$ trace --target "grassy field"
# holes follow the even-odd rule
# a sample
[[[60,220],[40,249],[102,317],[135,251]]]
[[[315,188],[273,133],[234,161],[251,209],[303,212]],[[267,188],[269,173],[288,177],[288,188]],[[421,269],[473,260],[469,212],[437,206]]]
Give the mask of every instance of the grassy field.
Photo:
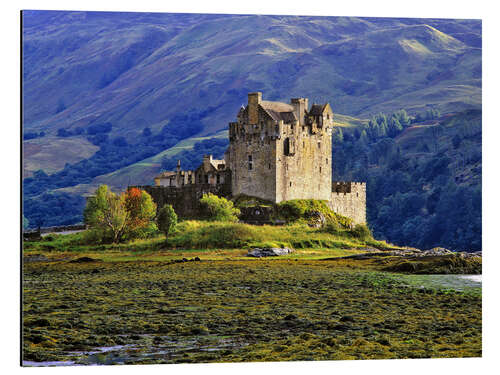
[[[24,310],[24,360],[26,365],[49,361],[59,364],[108,364],[318,360],[386,358],[467,357],[481,356],[481,289],[458,291],[433,287],[416,287],[398,275],[358,268],[332,261],[296,260],[203,260],[196,262],[159,262],[152,258],[123,262],[116,258],[112,261],[24,263]]]
[[[343,256],[367,253],[372,247],[387,248],[388,244],[368,238],[359,239],[348,228],[330,233],[298,223],[279,227],[216,222],[184,221],[166,243],[163,236],[117,244],[84,245],[91,232],[46,236],[42,241],[24,243],[23,288],[23,360],[25,365],[114,364],[313,360],[387,358],[458,357],[481,356],[481,284],[464,280],[458,275],[435,276],[402,274],[387,271],[397,269],[432,273],[432,264],[439,271],[480,272],[481,260],[464,262],[453,256],[449,259],[436,257],[434,262],[403,260],[399,257],[347,258]],[[264,246],[294,246],[293,254],[273,259],[258,259],[245,257],[249,247]]]

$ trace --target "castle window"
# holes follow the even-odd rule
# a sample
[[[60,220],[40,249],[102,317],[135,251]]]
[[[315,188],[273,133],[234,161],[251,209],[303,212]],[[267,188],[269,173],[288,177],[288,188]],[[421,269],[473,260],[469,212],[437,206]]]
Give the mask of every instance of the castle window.
[[[318,149],[321,149],[321,144],[322,143],[318,142]]]
[[[294,141],[287,137],[284,141],[284,155],[286,156],[290,156],[294,155],[295,151]]]
[[[268,169],[271,169],[271,163],[268,164]]]
[[[328,158],[324,159],[326,160],[326,164],[328,164]]]
[[[303,148],[305,148],[305,141],[303,141]]]
[[[207,185],[209,181],[209,177],[207,173],[205,176],[205,182]]]
[[[322,168],[320,166],[319,171],[320,175],[322,172]]]
[[[289,182],[290,188],[292,186],[292,182],[290,180],[290,184]]]
[[[253,169],[253,162],[252,155],[248,155],[248,169],[251,170]]]
[[[219,184],[220,184],[220,176],[218,173],[216,176],[216,183]]]

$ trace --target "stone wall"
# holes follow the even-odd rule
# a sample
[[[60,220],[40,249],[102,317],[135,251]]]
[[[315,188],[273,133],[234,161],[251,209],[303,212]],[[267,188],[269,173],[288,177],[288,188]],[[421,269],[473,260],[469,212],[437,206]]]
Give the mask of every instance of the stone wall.
[[[283,125],[281,137],[276,142],[276,197],[275,202],[297,199],[308,199],[329,200],[331,193],[331,130],[326,128],[319,129],[314,132],[311,126],[297,126]],[[291,152],[286,154],[286,145],[287,141]]]
[[[229,197],[231,194],[231,185],[226,183],[226,184],[215,185],[207,184],[186,185],[180,188],[175,187],[157,186],[152,186],[148,185],[144,186],[130,186],[129,188],[135,187],[144,190],[152,196],[153,200],[156,204],[158,210],[166,204],[172,205],[177,215],[182,218],[200,218],[201,207],[199,200],[202,198],[203,194],[211,193],[223,197]]]
[[[356,182],[333,182],[331,197],[329,204],[331,209],[341,215],[351,218],[354,224],[366,224],[366,183]]]
[[[233,196],[237,196],[242,194],[252,196],[271,201],[276,201],[276,143],[279,136],[279,126],[274,125],[272,121],[265,118],[263,111],[259,107],[259,122],[254,124],[250,124],[245,121],[230,123],[230,143],[226,157],[226,163],[231,171]]]

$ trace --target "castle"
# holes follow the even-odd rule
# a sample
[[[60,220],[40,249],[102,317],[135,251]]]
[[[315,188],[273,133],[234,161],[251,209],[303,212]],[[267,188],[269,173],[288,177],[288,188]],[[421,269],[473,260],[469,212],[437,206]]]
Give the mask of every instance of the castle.
[[[259,198],[277,203],[294,199],[311,199],[326,200],[335,212],[351,218],[355,224],[366,222],[366,184],[358,182],[332,182],[332,145],[333,113],[329,104],[314,104],[309,108],[307,98],[291,99],[291,104],[262,100],[262,92],[248,93],[248,104],[240,109],[237,115],[237,121],[229,123],[229,139],[230,143],[223,160],[213,159],[211,155],[204,155],[202,164],[195,171],[182,171],[179,160],[176,171],[163,172],[155,178],[155,186],[140,186],[150,193],[160,208],[165,203],[172,204],[177,212],[182,216],[196,216],[196,212],[199,208],[199,200],[205,192],[227,197],[245,195]]]

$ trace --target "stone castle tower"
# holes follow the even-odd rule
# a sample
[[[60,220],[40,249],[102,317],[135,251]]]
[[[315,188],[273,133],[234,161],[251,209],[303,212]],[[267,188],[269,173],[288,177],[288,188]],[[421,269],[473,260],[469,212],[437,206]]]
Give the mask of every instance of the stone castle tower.
[[[226,156],[226,163],[231,171],[233,197],[242,194],[276,202],[294,199],[321,199],[330,201],[332,193],[332,164],[331,146],[333,119],[332,109],[328,103],[323,105],[313,104],[309,110],[307,98],[291,99],[290,104],[262,100],[262,92],[248,93],[248,105],[240,110],[237,116],[237,122],[229,123],[229,137],[230,143]]]

